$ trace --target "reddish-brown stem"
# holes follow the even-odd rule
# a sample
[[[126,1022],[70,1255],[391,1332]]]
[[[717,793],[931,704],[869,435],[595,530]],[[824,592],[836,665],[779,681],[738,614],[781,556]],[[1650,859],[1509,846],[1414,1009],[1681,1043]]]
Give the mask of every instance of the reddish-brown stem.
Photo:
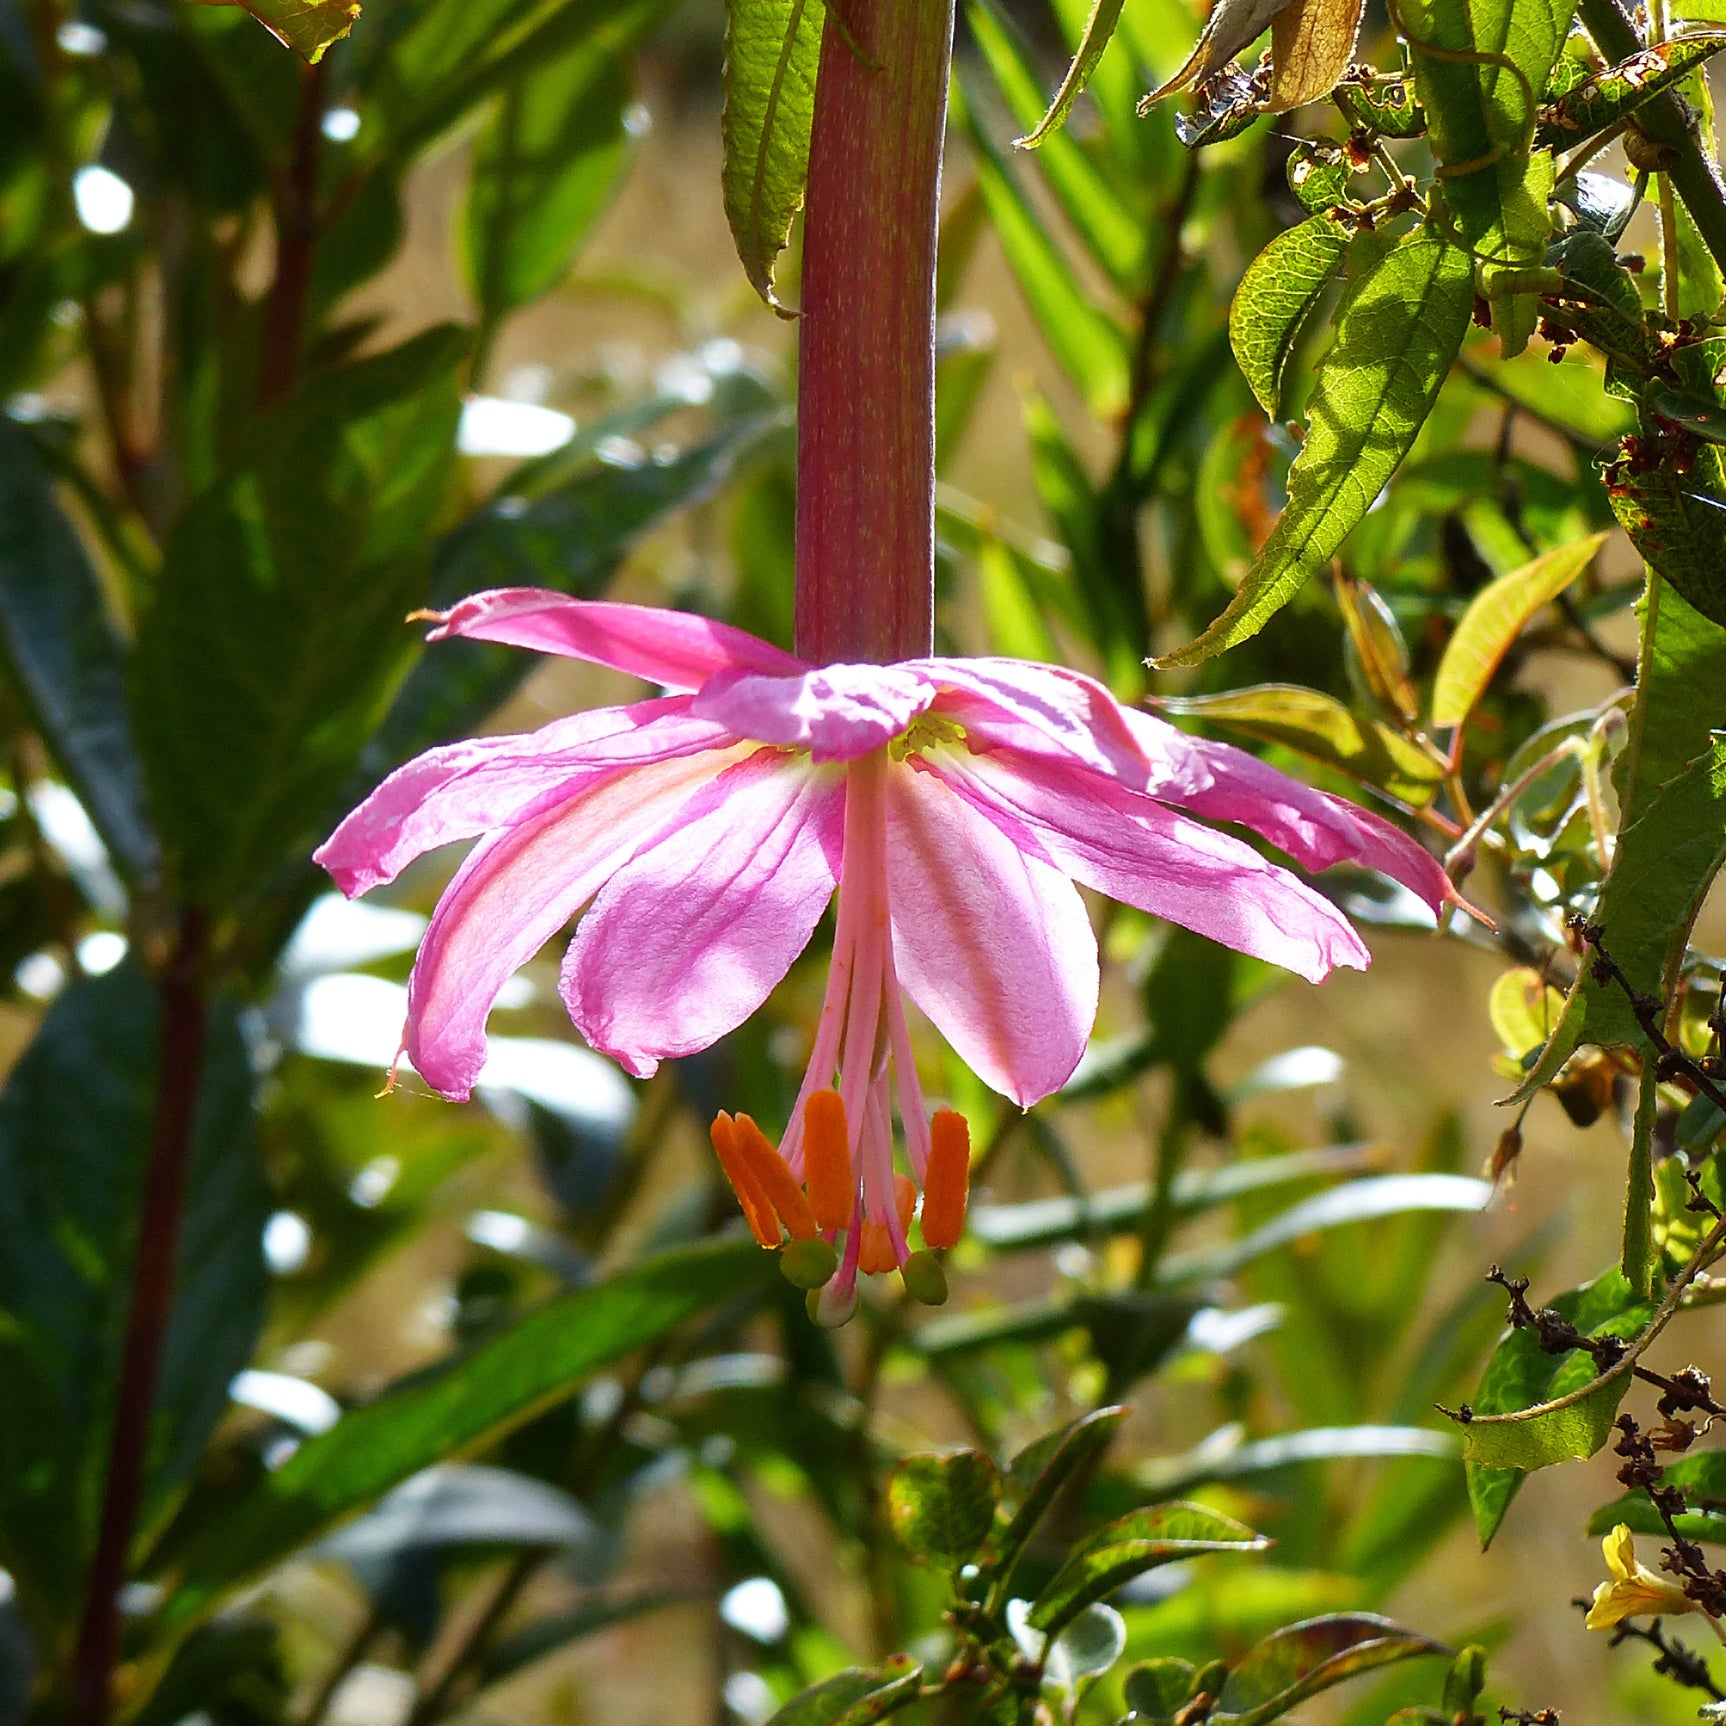
[[[323,62],[300,67],[301,87],[290,160],[275,189],[276,264],[266,311],[258,390],[260,406],[267,407],[289,393],[298,376],[319,223],[318,194],[325,79]]]
[[[205,942],[202,916],[187,912],[174,953],[159,982],[161,1017],[154,1122],[144,1183],[129,1314],[120,1366],[102,1512],[72,1670],[71,1726],[104,1726],[111,1708],[113,1675],[121,1654],[121,1593],[140,1506],[152,1413],[174,1296],[179,1245],[208,1012],[200,975]]]
[[[928,654],[933,640],[934,352],[936,230],[953,16],[952,0],[844,0],[842,29],[830,8],[815,99],[801,278],[796,596],[796,650],[812,663],[886,662]]]

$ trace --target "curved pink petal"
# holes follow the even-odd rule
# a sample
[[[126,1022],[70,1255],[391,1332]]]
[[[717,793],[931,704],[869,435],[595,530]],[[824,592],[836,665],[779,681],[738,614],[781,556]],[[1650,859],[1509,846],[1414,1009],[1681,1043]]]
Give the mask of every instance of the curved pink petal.
[[[1128,723],[1128,713],[1100,683],[1065,668],[1002,658],[935,659],[907,662],[936,680],[942,691],[933,712],[953,719],[986,747],[1008,740],[1025,752],[1042,755],[1053,761],[1073,761],[1143,790],[1153,766]]]
[[[585,901],[695,794],[736,758],[734,752],[714,751],[610,773],[520,820],[474,849],[442,897],[421,945],[410,980],[407,1051],[415,1067],[433,1088],[457,1101],[467,1097],[485,1059],[484,1024],[499,991],[514,971],[566,925]]]
[[[1437,914],[1455,893],[1440,864],[1418,843],[1385,820],[1340,797],[1306,785],[1242,749],[1225,742],[1187,737],[1153,715],[1128,711],[1128,723],[1149,751],[1166,748],[1171,731],[1191,749],[1200,771],[1185,779],[1175,777],[1149,786],[1152,795],[1210,819],[1230,821],[1252,829],[1289,854],[1301,867],[1318,870],[1346,860],[1377,870],[1408,887]]]
[[[929,677],[904,665],[837,664],[806,671],[795,677],[750,675],[716,678],[694,697],[692,710],[699,716],[719,722],[741,736],[772,744],[809,749],[816,761],[850,760],[881,747],[904,732],[936,699],[937,687]]]
[[[889,774],[887,839],[894,959],[902,985],[964,1061],[990,1085],[1024,1107],[1059,1089],[1079,1063],[1096,1016],[1099,982],[1097,944],[1078,891],[1053,868],[1028,854],[933,775],[899,766]]]
[[[795,676],[804,669],[803,662],[742,630],[693,613],[607,601],[584,601],[548,590],[512,587],[469,596],[437,617],[429,641],[457,637],[498,642],[605,665],[675,690],[694,690],[720,671],[750,672],[772,676]]]
[[[565,960],[562,988],[572,1019],[593,1047],[611,1055],[635,1076],[650,1076],[659,1060],[703,1050],[756,1011],[807,944],[836,884],[843,839],[843,776],[764,749],[727,770],[679,815],[674,827],[613,876],[581,922]]]
[[[725,746],[733,740],[723,727],[688,716],[689,697],[681,696],[575,714],[531,733],[473,739],[427,751],[390,775],[345,819],[313,856],[350,898],[392,879],[412,860],[431,849],[500,828],[520,816],[547,794],[576,792],[582,784],[622,766],[637,765]]]
[[[1185,926],[1225,945],[1318,981],[1335,967],[1366,968],[1369,953],[1345,917],[1328,901],[1240,840],[1193,822],[1154,800],[1091,774],[1051,768],[1040,760],[1015,759],[1006,751],[970,757],[946,750],[928,768],[1011,836],[1043,852],[1063,873],[1124,903]]]

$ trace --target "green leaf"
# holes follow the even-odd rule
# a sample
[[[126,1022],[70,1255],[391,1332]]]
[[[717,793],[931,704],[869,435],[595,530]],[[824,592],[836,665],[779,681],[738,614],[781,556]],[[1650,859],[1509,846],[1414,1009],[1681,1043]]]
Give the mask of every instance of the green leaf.
[[[1085,87],[1108,45],[1123,10],[1124,0],[1094,0],[1077,49],[1063,80],[1043,117],[1028,134],[1016,141],[1019,147],[1033,150],[1043,144],[1053,132],[1063,125],[1075,101]]]
[[[1473,598],[1446,647],[1437,673],[1432,701],[1432,724],[1453,727],[1464,722],[1518,635],[1541,607],[1555,599],[1588,566],[1608,536],[1603,532],[1539,556],[1491,583]]]
[[[1093,1603],[1077,1616],[1049,1644],[1044,1657],[1045,1680],[1070,1693],[1077,1693],[1090,1681],[1111,1669],[1126,1647],[1127,1633],[1122,1615],[1109,1606]]]
[[[1507,1330],[1495,1348],[1469,1406],[1475,1415],[1508,1413],[1535,1406],[1593,1381],[1593,1359],[1585,1353],[1568,1356],[1546,1354],[1532,1328]],[[1561,1294],[1549,1304],[1587,1336],[1620,1335],[1638,1331],[1652,1310],[1638,1298],[1616,1268],[1587,1285]],[[1465,1458],[1469,1494],[1482,1547],[1489,1546],[1524,1478],[1525,1464],[1485,1465],[1471,1454]],[[1470,1451],[1478,1434],[1492,1428],[1471,1428],[1468,1432]],[[1579,1428],[1573,1436],[1588,1437],[1592,1430]],[[1570,1452],[1562,1452],[1552,1460],[1562,1460]]]
[[[1123,1696],[1130,1713],[1150,1726],[1171,1726],[1176,1716],[1195,1693],[1198,1671],[1191,1662],[1177,1657],[1159,1657],[1135,1665],[1123,1679]]]
[[[185,1555],[161,1618],[165,1632],[182,1632],[206,1617],[227,1594],[253,1580],[421,1469],[490,1442],[573,1393],[582,1378],[703,1311],[758,1288],[770,1264],[753,1244],[728,1241],[667,1253],[596,1285],[557,1298],[471,1351],[414,1375],[308,1443],[262,1481]]]
[[[1107,1448],[1129,1411],[1124,1405],[1097,1409],[1067,1426],[1045,1436],[1015,1455],[1007,1465],[1006,1498],[1013,1503],[1011,1514],[990,1536],[983,1563],[999,1587],[1004,1586],[1024,1549],[1065,1484],[1091,1467]]]
[[[1378,719],[1361,719],[1334,697],[1295,684],[1253,685],[1211,697],[1163,698],[1162,706],[1171,713],[1193,717],[1258,740],[1287,746],[1364,784],[1376,786],[1403,802],[1419,807],[1432,802],[1443,782],[1444,768],[1416,744]]]
[[[1301,330],[1336,271],[1348,247],[1348,229],[1325,210],[1281,234],[1254,259],[1238,286],[1230,311],[1230,338],[1236,358],[1256,398],[1269,416],[1276,417],[1283,372]]]
[[[71,1442],[57,1460],[79,1515],[58,1533],[66,1551],[44,1555],[61,1577],[78,1574],[94,1536],[93,1513],[100,1500],[112,1406],[130,1307],[137,1208],[152,1139],[161,1024],[158,992],[139,967],[130,961],[104,976],[79,981],[57,999],[0,1093],[0,1303],[53,1388]],[[247,1364],[265,1315],[266,1284],[261,1235],[270,1209],[251,1118],[251,1064],[230,1002],[211,1011],[194,1131],[176,1293],[147,1457],[146,1516],[190,1469],[225,1407],[230,1379]],[[41,1412],[45,1430],[57,1421],[50,1405]]]
[[[1128,207],[1093,157],[1072,137],[1052,134],[1036,159],[1039,170],[1089,252],[1120,292],[1131,296],[1138,287],[1147,248],[1144,222]],[[1029,126],[1042,111],[1041,90],[1029,52],[1012,24],[1006,20],[992,0],[972,0],[966,12],[972,34],[1016,123]],[[1022,138],[1016,144],[1030,148],[1030,139]]]
[[[1692,1503],[1716,1505],[1726,1502],[1726,1450],[1702,1450],[1666,1461],[1662,1485],[1679,1489]],[[1644,1490],[1638,1489],[1593,1512],[1586,1531],[1593,1537],[1603,1536],[1620,1522],[1630,1526],[1634,1532],[1667,1538],[1667,1527]],[[1686,1512],[1675,1518],[1679,1532],[1688,1538],[1726,1543],[1726,1514],[1716,1507]]]
[[[878,1669],[846,1668],[797,1694],[771,1717],[766,1726],[846,1726],[862,1726],[913,1700],[921,1678],[921,1668],[899,1655]]]
[[[80,1450],[60,1390],[29,1333],[0,1308],[0,1379],[8,1388],[0,1403],[0,1562],[13,1578],[23,1615],[39,1637],[52,1643],[56,1630],[71,1626],[80,1604],[87,1539],[80,1496],[92,1483],[67,1464]]]
[[[1567,149],[1612,126],[1645,103],[1682,81],[1688,74],[1726,46],[1726,31],[1700,31],[1644,47],[1624,62],[1584,79],[1553,103],[1540,109],[1536,146]]]
[[[1173,1503],[1136,1511],[1105,1526],[1076,1546],[1058,1572],[1037,1597],[1027,1618],[1031,1627],[1053,1636],[1090,1603],[1104,1598],[1132,1578],[1154,1567],[1211,1552],[1263,1550],[1271,1542],[1230,1518],[1195,1504]]]
[[[1253,1648],[1230,1672],[1211,1719],[1219,1726],[1265,1726],[1307,1698],[1360,1673],[1409,1658],[1451,1652],[1446,1646],[1371,1613],[1326,1615],[1282,1628]]]
[[[1468,253],[1436,234],[1423,229],[1387,245],[1379,235],[1358,235],[1350,244],[1350,282],[1338,311],[1336,339],[1322,360],[1310,405],[1307,436],[1288,476],[1288,504],[1229,608],[1194,642],[1157,662],[1162,665],[1197,664],[1254,635],[1337,550],[1368,510],[1407,453],[1434,403],[1467,330],[1473,303],[1473,267]]]
[[[152,881],[160,863],[127,706],[124,650],[94,572],[25,430],[0,414],[0,648],[38,729],[126,875],[136,884]]]
[[[1625,457],[1608,469],[1608,495],[1615,515],[1642,557],[1677,589],[1691,605],[1716,624],[1726,625],[1726,576],[1719,553],[1722,520],[1726,518],[1726,453],[1716,443],[1698,443],[1681,473],[1669,451],[1651,464]]]
[[[463,228],[466,273],[487,321],[492,323],[555,287],[568,271],[582,242],[615,191],[628,154],[623,115],[629,92],[623,57],[628,43],[584,44],[510,87],[475,145]],[[652,14],[639,6],[633,14],[645,24]]]
[[[310,63],[317,62],[331,45],[349,34],[361,12],[360,0],[193,0],[200,4],[240,4],[284,44]]]
[[[233,906],[288,855],[310,849],[329,803],[376,723],[414,643],[401,618],[425,594],[425,533],[443,499],[459,409],[455,375],[466,338],[445,326],[389,352],[316,377],[259,425],[233,468],[187,510],[168,541],[157,600],[140,630],[136,659],[138,730],[163,835],[187,892],[217,906]]]
[[[975,166],[990,221],[1026,301],[1052,354],[1077,386],[1093,415],[1105,419],[1123,410],[1128,396],[1129,355],[1126,337],[1119,324],[1098,306],[1037,214],[1019,180],[977,118],[962,75],[953,85],[953,119],[965,128],[975,151]]]
[[[774,270],[805,194],[816,81],[825,21],[822,0],[727,0],[722,190],[727,217],[746,274],[768,305],[785,314],[774,288]]]
[[[918,1562],[932,1563],[953,1575],[968,1563],[991,1529],[999,1496],[999,1483],[993,1463],[985,1454],[970,1449],[944,1454],[916,1454],[900,1460],[888,1478],[886,1500],[888,1520],[896,1539],[909,1556]]]

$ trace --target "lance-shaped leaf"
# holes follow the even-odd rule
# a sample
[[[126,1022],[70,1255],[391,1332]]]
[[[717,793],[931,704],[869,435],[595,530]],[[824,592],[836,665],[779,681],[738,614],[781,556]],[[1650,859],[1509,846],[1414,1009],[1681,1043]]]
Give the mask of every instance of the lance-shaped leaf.
[[[921,1667],[898,1655],[877,1669],[847,1667],[799,1693],[772,1716],[766,1726],[862,1726],[883,1717],[915,1699],[921,1678]]]
[[[1078,96],[1083,90],[1113,35],[1124,6],[1124,0],[1094,0],[1070,67],[1043,117],[1031,131],[1016,141],[1019,148],[1034,149],[1064,122]]]
[[[555,1299],[481,1346],[410,1378],[310,1441],[261,1482],[186,1554],[162,1617],[166,1633],[187,1629],[205,1617],[229,1591],[247,1583],[420,1470],[497,1438],[575,1391],[583,1375],[620,1357],[711,1306],[755,1288],[764,1258],[750,1246],[726,1242],[669,1253],[591,1287]]]
[[[1230,1672],[1211,1720],[1219,1726],[1264,1726],[1308,1698],[1362,1672],[1410,1658],[1451,1652],[1446,1646],[1372,1613],[1326,1615],[1282,1628],[1254,1647]]]
[[[727,216],[746,275],[769,305],[785,314],[774,288],[775,268],[805,194],[816,81],[826,13],[821,0],[729,0],[726,45],[722,191]]]
[[[994,1465],[985,1454],[969,1449],[946,1454],[916,1454],[902,1459],[890,1473],[887,1490],[888,1521],[903,1550],[916,1561],[933,1564],[953,1574],[969,1561],[991,1529],[999,1496],[999,1483]]]
[[[1210,12],[1194,51],[1171,78],[1147,96],[1140,110],[1178,91],[1202,85],[1252,42],[1270,25],[1276,16],[1291,4],[1291,0],[1221,0]]]
[[[1289,503],[1229,607],[1195,642],[1158,662],[1165,665],[1197,664],[1252,636],[1324,565],[1363,517],[1410,449],[1462,344],[1473,306],[1473,263],[1467,252],[1424,228],[1388,245],[1376,234],[1361,234],[1350,245],[1350,284],[1338,313],[1336,339],[1322,362],[1311,402],[1307,435],[1288,477]]]
[[[1432,802],[1443,779],[1443,766],[1407,738],[1379,720],[1361,718],[1333,697],[1295,685],[1270,684],[1253,686],[1215,696],[1163,699],[1164,708],[1173,713],[1195,717],[1260,741],[1285,745],[1364,784],[1377,786],[1403,802],[1418,806]]]
[[[1325,210],[1279,235],[1255,258],[1243,276],[1231,306],[1229,322],[1231,344],[1243,374],[1268,416],[1276,417],[1283,373],[1301,330],[1341,262],[1348,246],[1348,229]]]
[[[1210,1552],[1263,1550],[1270,1540],[1226,1516],[1198,1505],[1178,1502],[1135,1511],[1101,1529],[1077,1546],[1034,1603],[1028,1618],[1031,1627],[1052,1636],[1091,1603],[1107,1596],[1133,1577],[1158,1566]]]
[[[127,707],[124,649],[109,616],[95,573],[25,430],[0,414],[0,649],[40,732],[126,874],[135,881],[150,881],[158,867],[158,851]]]
[[[1268,110],[1278,113],[1326,97],[1334,87],[1350,62],[1358,33],[1364,0],[1293,0],[1272,21],[1272,74]]]
[[[1586,568],[1608,535],[1599,533],[1542,555],[1492,582],[1473,599],[1447,645],[1436,676],[1431,721],[1438,726],[1460,725],[1486,690],[1494,673],[1518,635],[1541,607],[1556,598]]]
[[[1588,77],[1539,110],[1536,147],[1568,148],[1612,126],[1646,103],[1682,81],[1693,70],[1726,47],[1726,29],[1700,31],[1643,48],[1620,64]]]
[[[192,0],[197,4],[240,4],[282,42],[310,63],[316,63],[335,41],[347,36],[360,16],[361,0]]]
[[[1008,1520],[991,1536],[986,1560],[999,1582],[1004,1582],[1041,1520],[1065,1484],[1100,1457],[1129,1411],[1122,1405],[1097,1409],[1066,1427],[1045,1436],[1014,1456],[1007,1469],[1007,1494],[1018,1499]]]

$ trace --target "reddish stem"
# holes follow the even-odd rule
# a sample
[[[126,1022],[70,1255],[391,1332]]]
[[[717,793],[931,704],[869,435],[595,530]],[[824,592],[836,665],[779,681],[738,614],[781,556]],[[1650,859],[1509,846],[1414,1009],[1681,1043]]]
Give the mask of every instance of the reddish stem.
[[[930,653],[933,639],[934,349],[936,231],[953,17],[952,0],[843,0],[844,28],[835,20],[842,0],[831,0],[815,99],[801,280],[796,606],[797,651],[812,663],[895,661]]]
[[[173,1304],[179,1246],[208,1010],[199,975],[205,937],[201,916],[188,912],[173,956],[159,983],[161,1018],[154,1125],[145,1178],[129,1315],[120,1368],[102,1514],[73,1665],[69,1726],[104,1726],[111,1709],[113,1675],[121,1654],[121,1594],[142,1496],[152,1412]]]
[[[315,249],[319,233],[318,194],[326,72],[323,61],[300,67],[300,99],[296,116],[291,158],[275,190],[276,264],[268,300],[259,375],[259,405],[266,408],[287,395],[297,380],[303,347]]]

